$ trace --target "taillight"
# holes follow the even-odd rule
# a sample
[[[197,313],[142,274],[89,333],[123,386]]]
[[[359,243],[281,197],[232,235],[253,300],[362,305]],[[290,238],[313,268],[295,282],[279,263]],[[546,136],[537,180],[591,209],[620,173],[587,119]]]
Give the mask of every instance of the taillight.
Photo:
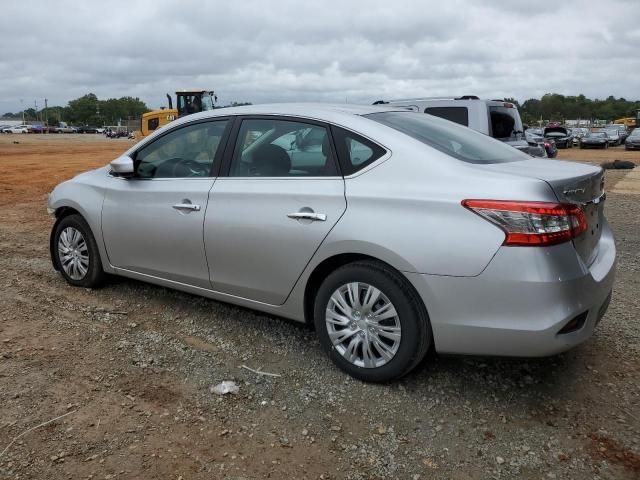
[[[583,212],[577,205],[565,203],[513,201],[489,200],[463,200],[462,205],[502,229],[506,235],[503,245],[516,246],[546,246],[566,242],[582,234],[587,228],[587,221]]]

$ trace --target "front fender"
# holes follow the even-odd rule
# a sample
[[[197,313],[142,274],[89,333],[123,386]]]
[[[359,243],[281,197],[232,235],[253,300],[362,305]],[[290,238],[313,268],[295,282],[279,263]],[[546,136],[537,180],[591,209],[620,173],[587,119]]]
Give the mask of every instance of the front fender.
[[[101,214],[104,197],[104,189],[95,182],[91,182],[91,175],[85,174],[86,178],[81,177],[59,184],[49,195],[48,206],[49,211],[53,211],[56,219],[51,231],[49,242],[51,256],[55,270],[60,269],[56,264],[54,252],[54,233],[57,226],[62,219],[70,214],[78,214],[82,216],[89,226],[96,241],[104,271],[112,273],[108,260],[102,234],[101,221]]]

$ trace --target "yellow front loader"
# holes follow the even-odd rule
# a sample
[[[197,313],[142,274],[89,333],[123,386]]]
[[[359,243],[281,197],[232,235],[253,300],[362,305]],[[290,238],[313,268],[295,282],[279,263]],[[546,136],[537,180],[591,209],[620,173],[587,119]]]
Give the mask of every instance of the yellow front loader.
[[[173,108],[173,104],[171,96],[167,93],[168,103],[168,108],[163,108],[143,114],[141,121],[141,132],[142,136],[148,135],[157,129],[180,117],[187,115],[204,111],[213,110],[216,97],[213,91],[199,90],[184,90],[176,92],[176,108]]]

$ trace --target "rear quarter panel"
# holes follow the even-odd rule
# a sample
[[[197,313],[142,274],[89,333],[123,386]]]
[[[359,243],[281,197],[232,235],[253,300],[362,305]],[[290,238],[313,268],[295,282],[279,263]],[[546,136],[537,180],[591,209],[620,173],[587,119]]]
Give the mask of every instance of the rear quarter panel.
[[[361,175],[345,179],[347,211],[326,239],[314,261],[340,253],[358,253],[373,256],[390,264],[400,271],[453,276],[477,276],[483,271],[504,241],[503,231],[462,206],[460,201],[471,198],[504,199],[554,200],[553,191],[542,181],[507,174],[484,171],[482,167],[464,163],[420,144],[418,149],[406,141],[407,146],[396,147],[388,160]]]

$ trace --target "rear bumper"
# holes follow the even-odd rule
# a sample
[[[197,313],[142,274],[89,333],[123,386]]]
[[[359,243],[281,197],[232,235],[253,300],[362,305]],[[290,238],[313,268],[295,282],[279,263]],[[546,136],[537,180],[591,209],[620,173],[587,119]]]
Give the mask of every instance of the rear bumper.
[[[567,350],[587,340],[606,310],[612,289],[615,275],[615,245],[611,231],[606,223],[603,228],[597,257],[589,268],[584,264],[571,243],[542,248],[528,247],[502,247],[482,274],[475,277],[453,277],[412,274],[406,274],[422,297],[429,313],[436,351],[443,353],[533,357],[553,355]],[[586,312],[586,316],[580,328],[570,333],[557,333],[571,320]]]

